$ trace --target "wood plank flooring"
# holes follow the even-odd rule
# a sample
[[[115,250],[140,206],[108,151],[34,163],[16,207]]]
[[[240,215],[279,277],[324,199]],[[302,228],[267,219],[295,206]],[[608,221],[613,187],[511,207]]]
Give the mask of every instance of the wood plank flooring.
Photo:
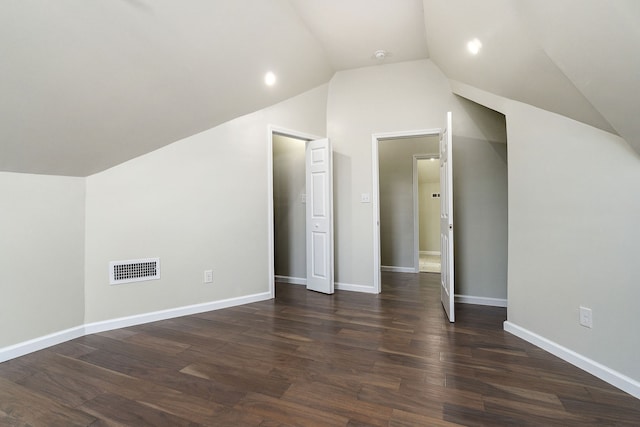
[[[518,425],[531,426],[640,425],[640,401],[502,330],[505,309],[459,304],[454,325],[445,320],[439,300],[438,274],[383,273],[382,295],[341,292],[328,296],[307,291],[302,286],[277,284],[277,298],[273,300],[87,336],[0,364],[0,426],[342,426],[483,426]]]

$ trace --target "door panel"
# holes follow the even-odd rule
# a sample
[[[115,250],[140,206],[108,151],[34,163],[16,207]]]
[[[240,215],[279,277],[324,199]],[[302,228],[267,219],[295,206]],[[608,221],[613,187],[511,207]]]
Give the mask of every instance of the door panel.
[[[441,252],[441,301],[450,323],[455,321],[454,286],[453,223],[453,193],[452,170],[452,113],[448,112],[444,129],[440,136],[440,174],[441,212],[440,216]]]
[[[332,157],[330,141],[326,139],[307,142],[306,151],[306,190],[307,194],[306,219],[307,289],[330,294],[334,293],[333,226],[332,203],[333,198],[332,185]]]

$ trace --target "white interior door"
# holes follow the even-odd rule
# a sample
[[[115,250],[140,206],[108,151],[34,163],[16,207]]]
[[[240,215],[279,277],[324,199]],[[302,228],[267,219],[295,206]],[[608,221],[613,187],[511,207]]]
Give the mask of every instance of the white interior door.
[[[333,234],[333,210],[332,205],[333,199],[332,176],[332,153],[330,141],[325,139],[310,141],[306,142],[306,192],[307,196],[306,211],[306,243],[307,277],[306,283],[307,289],[329,294],[334,293],[334,257]]]
[[[446,125],[440,136],[440,182],[441,204],[440,214],[441,254],[441,301],[450,322],[455,322],[454,295],[454,271],[453,232],[453,193],[452,170],[452,113],[448,111],[446,119]]]

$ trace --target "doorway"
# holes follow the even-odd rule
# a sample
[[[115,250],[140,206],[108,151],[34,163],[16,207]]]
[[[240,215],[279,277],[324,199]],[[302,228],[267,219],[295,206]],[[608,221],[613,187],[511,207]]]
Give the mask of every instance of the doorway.
[[[271,298],[275,297],[275,280],[296,284],[306,285],[308,289],[330,294],[334,292],[332,189],[332,155],[330,141],[316,136],[269,125],[267,140],[267,188],[268,206],[267,210],[268,232],[268,282]]]
[[[418,262],[418,271],[426,273],[441,273],[440,236],[440,177],[439,156],[433,155],[414,155],[414,203],[417,220],[416,235],[414,242],[417,246]]]
[[[381,270],[384,262],[392,264],[384,267],[391,267],[391,271],[419,272],[418,219],[414,194],[418,192],[413,184],[415,180],[414,155],[419,154],[437,157],[439,152],[439,143],[440,129],[425,129],[421,130],[372,134],[374,240],[374,288],[377,293],[381,293]],[[382,151],[398,152],[403,142],[405,143],[403,160],[392,160],[389,169],[381,165],[381,157],[385,155]],[[401,201],[402,207],[383,200],[387,195],[391,195],[391,199]],[[394,176],[391,183],[385,177],[387,169]],[[399,181],[407,181],[407,185],[397,186]],[[385,251],[384,260],[382,256],[383,246]],[[392,242],[384,244],[383,239]],[[394,218],[405,218],[399,220]]]
[[[305,148],[306,140],[279,134],[274,134],[273,139],[273,206],[274,220],[273,224],[274,234],[274,268],[275,280],[286,283],[306,285],[306,269],[305,206],[306,202],[305,181]]]

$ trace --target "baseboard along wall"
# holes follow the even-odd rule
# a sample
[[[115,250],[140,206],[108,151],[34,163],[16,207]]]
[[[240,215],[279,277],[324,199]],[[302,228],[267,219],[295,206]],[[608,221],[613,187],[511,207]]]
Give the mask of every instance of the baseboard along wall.
[[[505,299],[485,297],[472,296],[468,295],[455,294],[455,302],[457,303],[470,304],[490,306],[499,307],[507,307],[507,300]]]
[[[299,285],[306,285],[306,278],[294,277],[289,276],[275,275],[275,281],[283,283]]]
[[[74,339],[87,335],[162,320],[226,308],[270,299],[272,295],[268,292],[251,295],[169,309],[86,324],[33,339],[0,349],[0,363]]]
[[[416,273],[416,269],[412,267],[407,267],[387,266],[381,266],[379,270],[387,272],[408,273]]]
[[[509,321],[505,321],[503,326],[504,330],[544,350],[589,373],[639,399],[640,399],[640,382],[584,356],[550,340]]]

